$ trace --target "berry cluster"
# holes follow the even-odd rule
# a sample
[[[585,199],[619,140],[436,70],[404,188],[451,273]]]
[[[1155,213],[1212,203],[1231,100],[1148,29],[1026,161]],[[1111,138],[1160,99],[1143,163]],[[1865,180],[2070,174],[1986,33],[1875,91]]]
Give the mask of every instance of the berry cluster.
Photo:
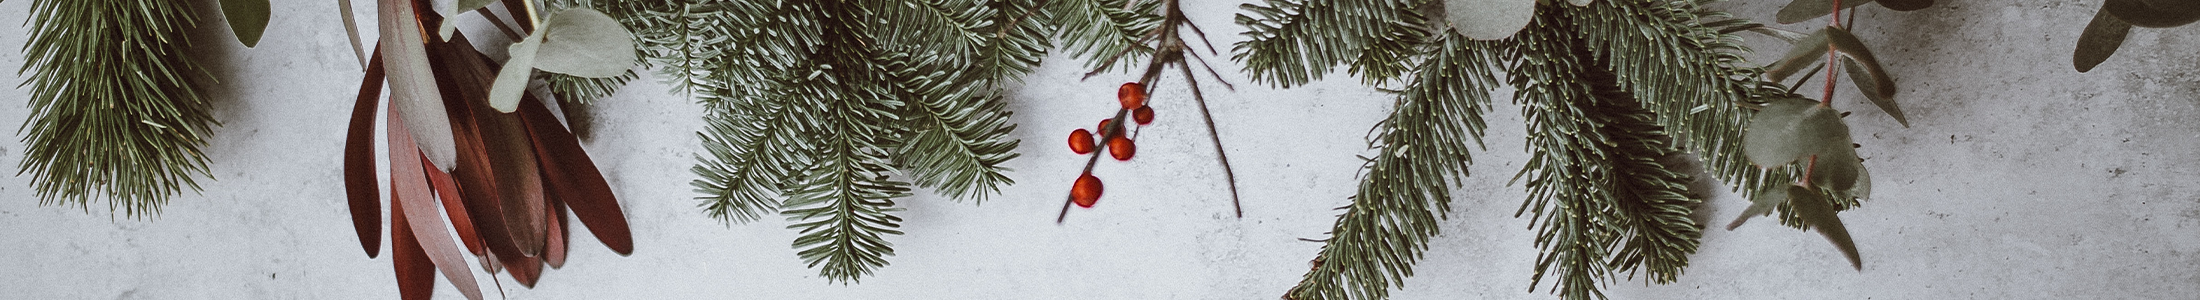
[[[1117,98],[1123,107],[1111,118],[1100,121],[1097,128],[1097,133],[1082,128],[1074,130],[1068,138],[1069,149],[1078,154],[1094,154],[1092,161],[1097,161],[1099,148],[1106,148],[1109,156],[1119,161],[1128,161],[1135,155],[1136,146],[1119,121],[1127,116],[1140,126],[1152,123],[1154,116],[1153,109],[1146,105],[1147,94],[1141,84],[1133,82],[1120,85]],[[1079,178],[1074,182],[1070,195],[1070,202],[1082,207],[1090,208],[1096,203],[1103,190],[1101,181],[1091,174],[1092,165],[1089,161],[1087,166]],[[1100,140],[1106,140],[1105,144],[1096,143]]]

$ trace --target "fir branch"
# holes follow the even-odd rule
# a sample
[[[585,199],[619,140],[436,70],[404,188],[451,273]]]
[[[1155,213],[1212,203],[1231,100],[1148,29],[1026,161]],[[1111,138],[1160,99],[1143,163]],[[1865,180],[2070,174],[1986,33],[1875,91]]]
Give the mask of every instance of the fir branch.
[[[1086,69],[1101,72],[1113,71],[1117,67],[1129,68],[1133,66],[1119,66],[1112,63],[1125,59],[1134,61],[1151,55],[1156,49],[1142,42],[1154,38],[1145,35],[1161,25],[1162,19],[1161,15],[1150,13],[1157,11],[1162,1],[1146,0],[1049,0],[1042,7],[1059,28],[1057,35],[1062,41],[1061,45],[1072,57],[1087,58]]]
[[[1014,128],[1000,91],[1001,82],[1017,78],[1035,68],[1047,50],[1043,19],[1015,19],[1010,11],[1035,11],[1030,3],[1014,0],[988,3],[957,1],[933,1],[903,5],[872,3],[889,22],[897,25],[881,33],[881,44],[894,45],[887,69],[893,72],[900,89],[899,98],[912,100],[901,115],[912,133],[896,151],[895,162],[914,177],[917,184],[957,199],[982,200],[1000,186],[1013,183],[1001,165],[1019,155],[1013,152],[1019,142],[1006,137]]]
[[[629,70],[626,74],[612,77],[596,78],[590,78],[540,71],[535,72],[547,82],[551,93],[560,101],[565,103],[586,105],[591,104],[598,99],[606,98],[631,81],[639,77],[635,71]]]
[[[1416,65],[1418,71],[1398,97],[1392,114],[1375,127],[1377,134],[1370,141],[1379,153],[1362,167],[1364,173],[1352,203],[1339,218],[1311,271],[1287,294],[1286,299],[1386,299],[1388,290],[1412,274],[1412,266],[1426,248],[1426,241],[1438,233],[1437,218],[1448,211],[1452,193],[1445,179],[1466,178],[1471,161],[1469,141],[1479,147],[1486,126],[1481,114],[1488,109],[1491,91],[1499,84],[1492,71],[1498,66],[1495,57],[1504,50],[1498,42],[1472,41],[1455,33],[1446,33],[1423,52],[1427,56]]]
[[[1642,99],[1660,99],[1645,102],[1645,107],[1661,116],[1660,122],[1673,133],[1679,145],[1696,153],[1704,160],[1710,174],[1733,186],[1747,199],[1765,191],[1784,188],[1792,182],[1792,168],[1765,170],[1752,165],[1742,154],[1742,130],[1754,110],[1747,104],[1769,99],[1796,97],[1780,84],[1762,80],[1763,69],[1747,62],[1743,55],[1749,49],[1742,45],[1739,37],[1707,24],[1733,26],[1724,12],[1703,7],[1696,0],[1604,0],[1578,10],[1579,34],[1589,48],[1611,62],[1612,71],[1622,78],[1621,85]],[[1854,205],[1853,198],[1836,201],[1845,209]],[[1800,226],[1800,221],[1790,214],[1784,223]]]
[[[1235,22],[1248,28],[1243,34],[1251,39],[1236,44],[1233,59],[1243,62],[1253,78],[1283,87],[1302,85],[1321,78],[1335,65],[1345,64],[1366,83],[1378,85],[1409,72],[1409,57],[1418,53],[1416,47],[1428,39],[1429,21],[1416,10],[1434,1],[1396,0],[1350,1],[1266,0],[1266,5],[1242,4],[1241,8],[1256,13],[1258,17],[1239,14]]]
[[[193,176],[210,176],[202,148],[214,120],[208,111],[209,103],[190,77],[207,76],[185,52],[191,44],[187,30],[197,27],[189,1],[105,1],[41,0],[32,3],[34,25],[26,50],[27,61],[19,73],[29,72],[31,117],[24,125],[27,150],[18,173],[31,173],[41,205],[85,206],[104,195],[110,208],[134,217],[157,214],[170,197],[184,188],[200,189]]]

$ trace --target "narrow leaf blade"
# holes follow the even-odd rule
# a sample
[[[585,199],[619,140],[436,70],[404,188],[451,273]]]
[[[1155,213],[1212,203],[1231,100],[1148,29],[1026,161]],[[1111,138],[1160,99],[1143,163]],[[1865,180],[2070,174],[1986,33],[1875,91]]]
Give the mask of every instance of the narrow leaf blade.
[[[2081,73],[2089,71],[2109,58],[2118,50],[2131,29],[2132,25],[2114,17],[2104,10],[2097,13],[2081,35],[2073,56],[2073,62],[2076,70]]]
[[[1814,65],[1822,60],[1829,48],[1828,29],[1821,29],[1796,41],[1787,53],[1782,55],[1782,59],[1769,66],[1766,72],[1766,78],[1774,81],[1783,80],[1810,66]]]
[[[530,98],[522,103],[519,115],[529,128],[541,159],[547,188],[559,196],[559,200],[572,208],[574,214],[591,232],[599,240],[616,253],[628,256],[632,251],[632,238],[628,224],[618,203],[607,182],[574,136],[563,127],[540,102]]]
[[[419,148],[427,153],[427,159],[443,170],[450,170],[456,156],[450,127],[438,88],[425,48],[426,39],[422,34],[412,0],[381,0],[378,6],[380,13],[378,27],[381,33],[379,44],[388,47],[384,53],[392,110],[407,115],[402,120]]]
[[[2127,23],[2138,27],[2165,28],[2186,25],[2200,20],[2200,1],[2178,0],[2107,0],[2103,5],[2102,10]]]
[[[1849,75],[1856,86],[1863,91],[1866,98],[1893,118],[1901,125],[1905,127],[1909,126],[1903,113],[1897,104],[1889,94],[1893,93],[1892,83],[1883,70],[1859,63],[1853,58],[1843,57],[1844,69]]]
[[[1790,24],[1817,18],[1831,14],[1832,4],[1830,0],[1795,0],[1782,8],[1776,15],[1776,21],[1782,24]],[[1845,0],[1840,2],[1842,10],[1873,2],[1872,0]]]
[[[464,207],[461,193],[450,175],[439,170],[435,170],[432,165],[424,165],[429,184],[440,200],[453,225],[455,231],[469,252],[478,256],[486,254],[479,234],[476,230],[469,212]]]
[[[374,119],[380,100],[384,73],[379,47],[366,69],[347,132],[344,154],[344,170],[348,204],[355,228],[363,248],[370,258],[378,256],[381,238],[381,204],[374,151]]]
[[[480,300],[482,295],[469,267],[459,253],[458,246],[453,244],[437,212],[437,203],[424,179],[425,175],[418,147],[414,144],[404,125],[395,120],[402,117],[400,111],[392,111],[389,115],[389,132],[392,182],[393,206],[402,205],[413,234],[430,260],[468,299]]]
[[[391,234],[393,242],[393,267],[401,298],[407,300],[428,300],[432,298],[435,273],[434,265],[430,260],[418,241],[411,232],[402,205],[391,205]],[[392,194],[393,204],[403,200],[400,195]]]
[[[1884,70],[1882,65],[1860,39],[1847,31],[1836,27],[1828,27],[1825,31],[1832,47],[1843,57],[1854,61],[1854,65],[1862,66],[1865,71],[1866,78],[1852,78],[1859,82],[1868,81],[1872,82],[1871,86],[1859,85],[1866,92],[1877,97],[1891,99],[1895,96],[1897,89],[1893,80]],[[1851,72],[1852,77],[1858,74]]]

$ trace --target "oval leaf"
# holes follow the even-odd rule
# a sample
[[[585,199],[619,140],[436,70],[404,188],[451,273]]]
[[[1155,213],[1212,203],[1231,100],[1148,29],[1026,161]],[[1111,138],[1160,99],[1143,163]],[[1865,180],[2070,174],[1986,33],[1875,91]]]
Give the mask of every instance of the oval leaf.
[[[1881,6],[1898,11],[1913,11],[1931,7],[1935,2],[1932,0],[1878,0]]]
[[[1776,15],[1776,21],[1783,24],[1790,24],[1817,18],[1831,14],[1832,0],[1796,0],[1783,7]],[[1841,9],[1852,8],[1867,3],[1874,2],[1871,0],[1849,0],[1841,2]]]
[[[1799,72],[1806,67],[1814,65],[1824,57],[1829,48],[1828,29],[1821,29],[1796,41],[1787,53],[1783,54],[1782,59],[1767,67],[1766,75],[1767,79],[1775,81],[1783,80]]]
[[[547,30],[538,30],[519,43],[510,46],[509,51],[510,57],[501,67],[491,87],[488,97],[489,106],[500,112],[509,113],[515,111],[522,95],[524,93],[537,60],[537,54]]]
[[[1799,186],[1789,186],[1788,193],[1790,197],[1789,202],[1795,214],[1800,216],[1805,225],[1820,232],[1852,263],[1852,267],[1861,270],[1860,256],[1854,243],[1837,214],[1837,210],[1831,200],[1818,191]]]
[[[1533,20],[1536,0],[1447,0],[1445,4],[1447,20],[1453,28],[1466,37],[1477,40],[1495,40],[1508,38],[1525,27]]]
[[[535,56],[535,68],[550,72],[590,78],[602,78],[624,75],[635,63],[637,56],[631,33],[625,27],[609,16],[595,10],[582,8],[567,10],[552,14],[537,33],[548,33],[539,39],[541,44]],[[507,108],[498,108],[509,113]]]
[[[1783,166],[1810,155],[1823,153],[1829,144],[1837,143],[1844,147],[1848,146],[1845,127],[1834,110],[1807,99],[1790,98],[1775,100],[1754,115],[1744,133],[1744,153],[1752,163],[1762,168],[1769,168]]]
[[[221,0],[221,5],[223,16],[240,42],[247,47],[255,47],[269,22],[270,5],[268,0]]]
[[[2073,57],[2074,67],[2081,73],[2089,71],[2113,55],[2118,49],[2128,34],[2132,26],[2113,16],[2104,10],[2097,13],[2081,35]]]
[[[1744,212],[1728,225],[1726,229],[1731,231],[1742,225],[1748,220],[1755,217],[1765,215],[1771,212],[1780,204],[1786,202],[1788,198],[1788,189],[1784,188],[1777,188],[1764,191],[1757,195],[1752,200],[1752,205],[1747,208]]]
[[[2127,23],[2141,27],[2163,28],[2186,25],[2200,20],[2200,1],[2180,0],[2107,0],[2103,5],[2102,10]]]

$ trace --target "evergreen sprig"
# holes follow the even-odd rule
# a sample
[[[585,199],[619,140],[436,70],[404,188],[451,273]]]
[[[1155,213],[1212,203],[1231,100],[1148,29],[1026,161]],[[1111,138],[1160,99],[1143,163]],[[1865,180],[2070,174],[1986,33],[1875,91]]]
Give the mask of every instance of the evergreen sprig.
[[[157,214],[171,196],[186,187],[196,191],[200,189],[193,176],[209,176],[202,147],[216,122],[210,114],[208,101],[191,77],[207,75],[185,51],[192,45],[187,31],[198,25],[189,1],[121,1],[39,0],[32,3],[34,24],[26,50],[27,62],[18,73],[28,72],[32,114],[25,124],[27,153],[19,165],[20,173],[31,173],[42,205],[88,206],[89,202],[104,196],[110,208],[134,217]]]
[[[1783,187],[1790,169],[1759,170],[1740,154],[1741,133],[1756,102],[1789,94],[1742,59],[1739,38],[1730,34],[1751,24],[1702,7],[1706,0],[1603,0],[1587,6],[1539,5],[1535,23],[1504,41],[1466,42],[1456,34],[1422,40],[1384,28],[1428,30],[1421,12],[1438,12],[1442,1],[1358,2],[1271,0],[1265,5],[1244,5],[1253,14],[1239,16],[1252,40],[1238,45],[1237,57],[1258,80],[1289,87],[1317,79],[1335,65],[1348,65],[1368,83],[1381,85],[1387,69],[1360,58],[1398,54],[1397,45],[1415,45],[1401,61],[1417,61],[1391,117],[1377,125],[1382,134],[1372,146],[1384,153],[1368,161],[1362,183],[1306,278],[1286,297],[1293,299],[1380,299],[1412,270],[1450,199],[1444,179],[1465,176],[1464,148],[1469,138],[1480,144],[1479,110],[1458,110],[1434,115],[1423,112],[1427,95],[1417,90],[1433,86],[1466,87],[1485,93],[1497,85],[1487,74],[1504,71],[1527,115],[1532,158],[1522,172],[1531,196],[1520,208],[1539,229],[1537,244],[1545,250],[1537,263],[1536,286],[1547,274],[1556,280],[1552,290],[1568,299],[1602,298],[1599,286],[1619,273],[1641,272],[1650,282],[1667,283],[1678,277],[1697,245],[1703,227],[1688,216],[1699,202],[1685,189],[1690,177],[1662,160],[1689,151],[1702,158],[1713,176],[1735,185],[1745,196]],[[1467,115],[1475,121],[1447,120],[1473,129],[1470,134],[1435,140],[1413,140],[1450,129],[1443,126],[1399,126]],[[1457,66],[1466,72],[1435,67],[1463,57],[1481,57],[1485,62]],[[1461,43],[1474,44],[1475,55],[1447,55]],[[1414,155],[1390,154],[1395,149],[1410,149]]]
[[[1481,114],[1489,109],[1491,91],[1501,83],[1493,75],[1497,54],[1504,50],[1495,42],[1473,41],[1452,32],[1436,38],[1416,67],[1418,71],[1396,98],[1392,114],[1377,125],[1369,143],[1379,152],[1363,165],[1363,174],[1350,206],[1340,215],[1312,269],[1287,295],[1286,299],[1386,299],[1389,288],[1412,274],[1412,267],[1426,248],[1428,239],[1438,234],[1437,215],[1448,213],[1452,181],[1466,177],[1472,160],[1468,140],[1479,148],[1486,125]]]
[[[599,8],[635,30],[646,60],[708,108],[708,128],[699,134],[708,152],[692,170],[701,177],[693,182],[705,213],[730,223],[748,223],[776,211],[804,233],[793,243],[800,256],[830,281],[852,282],[886,265],[894,250],[884,236],[900,234],[894,201],[910,194],[910,186],[929,188],[953,199],[983,200],[1011,181],[1004,164],[1017,156],[1003,88],[1036,67],[1057,38],[1075,54],[1108,53],[1134,44],[1159,18],[1132,9],[1123,0],[819,0],[766,2],[711,0],[613,2]]]

